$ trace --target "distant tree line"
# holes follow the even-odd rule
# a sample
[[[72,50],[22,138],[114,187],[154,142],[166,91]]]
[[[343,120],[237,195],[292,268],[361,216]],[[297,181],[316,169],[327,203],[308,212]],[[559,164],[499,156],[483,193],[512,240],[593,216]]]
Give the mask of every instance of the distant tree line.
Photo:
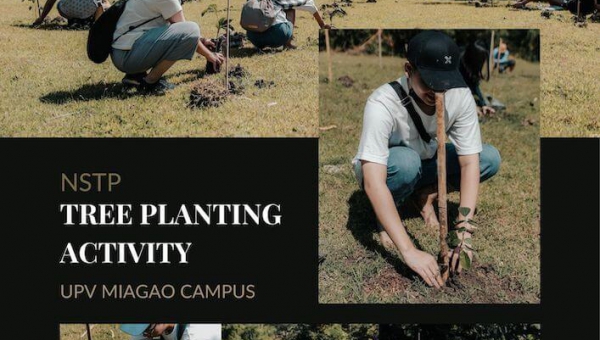
[[[307,324],[225,324],[223,328],[223,340],[230,340],[361,340],[540,340],[541,328],[539,324],[464,324],[456,325],[434,324],[430,325],[408,324],[317,324],[313,325]]]
[[[377,335],[379,327],[375,324],[227,324],[223,326],[223,340],[328,340],[377,339]]]
[[[506,43],[511,54],[515,55],[526,60],[537,62],[540,60],[540,35],[539,30],[532,30],[516,29],[506,30],[495,30],[494,46],[497,47],[501,38]],[[338,29],[329,31],[331,48],[340,51],[355,51],[359,53],[373,54],[378,52],[378,48],[377,39],[370,39],[376,35],[377,30]],[[396,56],[405,57],[406,53],[406,46],[409,40],[415,35],[423,30],[383,30],[382,35],[382,54],[389,56]],[[456,41],[459,46],[464,47],[470,42],[478,41],[485,46],[490,46],[491,30],[442,30]],[[321,51],[325,50],[325,44],[323,31],[320,32],[320,42],[319,46]]]
[[[442,324],[424,325],[412,324],[395,325],[387,324],[380,325],[379,340],[460,340],[540,340],[541,328],[539,324],[459,324],[461,325]]]

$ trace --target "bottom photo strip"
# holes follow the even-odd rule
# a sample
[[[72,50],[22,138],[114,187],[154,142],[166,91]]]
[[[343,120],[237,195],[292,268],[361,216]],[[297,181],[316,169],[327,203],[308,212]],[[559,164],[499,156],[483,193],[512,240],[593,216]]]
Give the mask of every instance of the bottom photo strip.
[[[176,324],[172,323],[154,324],[140,324],[63,324],[60,328],[60,340],[67,340],[91,339],[100,340],[140,340],[144,339],[185,340],[335,340],[365,339],[370,340],[412,339],[417,340],[529,340],[541,339],[541,324],[516,323],[508,324]]]

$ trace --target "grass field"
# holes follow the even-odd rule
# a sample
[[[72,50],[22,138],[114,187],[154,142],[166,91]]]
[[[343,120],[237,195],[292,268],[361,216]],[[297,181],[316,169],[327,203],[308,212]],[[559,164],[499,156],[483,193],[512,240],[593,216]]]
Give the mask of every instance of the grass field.
[[[0,132],[0,136],[128,136],[316,136],[318,132],[318,96],[317,75],[318,25],[307,12],[298,12],[295,33],[297,50],[257,55],[249,42],[244,49],[232,52],[231,65],[241,64],[250,74],[245,94],[234,96],[220,107],[201,110],[187,108],[191,85],[204,71],[205,59],[197,55],[193,61],[180,61],[166,74],[169,80],[179,85],[175,90],[162,97],[122,95],[120,82],[123,75],[115,69],[110,61],[97,65],[88,60],[85,51],[87,31],[33,29],[26,26],[35,19],[33,11],[28,10],[29,3],[18,0],[4,0],[0,11]],[[225,2],[221,0],[203,0],[184,4],[186,19],[198,22],[204,37],[215,38],[217,17],[225,17]],[[232,0],[232,15],[234,28],[239,29],[240,10],[244,0]],[[259,79],[275,82],[275,87],[258,89],[253,83]],[[210,4],[217,4],[219,12],[200,15]],[[55,17],[57,13],[53,11],[49,17]]]
[[[539,189],[539,64],[518,60],[516,72],[496,76],[488,83],[482,83],[482,92],[494,94],[507,105],[507,110],[493,118],[486,118],[481,125],[483,142],[494,145],[501,152],[502,164],[499,173],[480,187],[477,220],[481,226],[473,241],[478,254],[475,265],[471,270],[461,275],[456,284],[440,291],[429,288],[422,281],[415,279],[396,254],[386,251],[379,242],[374,226],[374,216],[366,195],[359,190],[351,166],[351,160],[357,151],[362,125],[362,110],[367,98],[375,88],[398,77],[404,61],[399,58],[384,57],[381,70],[376,56],[350,56],[339,53],[333,55],[334,80],[346,74],[354,80],[354,85],[346,89],[337,80],[332,83],[320,83],[320,116],[322,126],[337,126],[320,134],[320,177],[319,200],[320,205],[319,250],[325,258],[319,269],[319,301],[323,303],[539,303],[540,297]],[[407,229],[418,247],[433,254],[438,254],[438,230],[427,228],[418,214],[403,208],[402,213]],[[449,219],[453,221],[458,203],[458,194],[450,194]],[[326,55],[320,54],[320,79],[327,78]]]
[[[94,340],[129,340],[130,336],[119,330],[119,324],[93,324],[91,331],[92,336]],[[60,340],[87,340],[87,336],[85,324],[60,324]]]
[[[539,10],[515,10],[505,7],[507,1],[502,1],[498,7],[488,8],[477,8],[460,2],[429,0],[379,0],[375,3],[368,3],[364,0],[355,0],[353,7],[343,7],[348,14],[344,17],[334,17],[333,24],[338,28],[442,28],[450,29],[465,28],[537,28],[541,30],[542,61],[541,74],[541,136],[577,136],[600,137],[600,131],[600,44],[600,23],[590,23],[585,27],[577,27],[570,21],[571,15],[567,12],[559,12],[549,19],[542,18]],[[532,2],[529,8],[536,9],[539,4]],[[321,3],[333,2],[329,0]]]

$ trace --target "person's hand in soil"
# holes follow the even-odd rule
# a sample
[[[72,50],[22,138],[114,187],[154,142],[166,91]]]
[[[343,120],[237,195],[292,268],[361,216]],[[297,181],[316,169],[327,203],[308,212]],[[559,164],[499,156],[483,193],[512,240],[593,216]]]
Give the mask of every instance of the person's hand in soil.
[[[488,106],[484,106],[480,108],[483,116],[491,116],[495,114],[497,112],[492,107]]]
[[[225,61],[225,57],[220,53],[212,53],[206,56],[206,57],[208,61],[212,63],[215,70],[219,70],[220,69],[220,65],[224,63]]]
[[[160,324],[156,324],[151,330],[144,333],[145,337],[150,339],[151,338],[158,337],[164,334],[169,334],[173,331],[176,324],[170,323],[162,323]]]
[[[202,44],[212,50],[216,48],[216,45],[212,40],[204,38],[201,38],[200,41]]]
[[[412,247],[412,250],[402,253],[405,263],[414,271],[430,286],[438,288],[443,287],[444,283],[442,279],[439,267],[435,258],[430,254]]]

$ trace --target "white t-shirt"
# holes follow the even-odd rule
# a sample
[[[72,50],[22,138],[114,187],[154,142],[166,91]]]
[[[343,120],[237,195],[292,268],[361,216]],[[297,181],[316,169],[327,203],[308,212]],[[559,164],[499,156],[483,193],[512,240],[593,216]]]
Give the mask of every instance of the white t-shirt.
[[[357,155],[354,157],[353,163],[363,160],[387,165],[390,147],[399,146],[406,146],[411,148],[419,154],[422,160],[431,158],[435,155],[437,148],[436,130],[437,130],[436,115],[425,115],[411,97],[415,109],[421,118],[426,131],[432,138],[428,144],[420,136],[406,108],[402,105],[398,96],[394,90],[389,84],[385,84],[374,91],[368,99],[364,110],[363,129]],[[469,89],[465,87],[451,89],[445,92],[445,121],[448,138],[455,146],[458,155],[467,155],[481,153],[482,147],[479,124],[474,99]],[[398,80],[408,94],[407,80],[404,75]]]
[[[221,324],[188,324],[182,335],[181,339],[178,339],[177,334],[178,333],[177,326],[170,334],[161,336],[167,340],[222,340],[222,329]],[[131,336],[130,340],[149,340],[141,335],[139,336]]]
[[[183,9],[179,0],[133,0],[127,2],[125,9],[117,23],[115,32],[113,36],[113,41],[121,36],[116,42],[113,42],[112,47],[116,49],[126,50],[130,50],[136,40],[140,37],[147,31],[154,28],[169,25],[168,19]],[[123,35],[123,33],[127,32],[131,26],[135,26],[153,18],[157,18],[153,20]]]
[[[288,22],[285,12],[282,8],[282,7],[273,2],[276,11],[278,11],[276,14],[276,18],[274,23],[272,24],[274,25],[282,23]],[[310,13],[311,14],[313,14],[318,11],[318,10],[314,2],[314,0],[308,0],[304,5],[295,7],[294,9],[306,11]]]

